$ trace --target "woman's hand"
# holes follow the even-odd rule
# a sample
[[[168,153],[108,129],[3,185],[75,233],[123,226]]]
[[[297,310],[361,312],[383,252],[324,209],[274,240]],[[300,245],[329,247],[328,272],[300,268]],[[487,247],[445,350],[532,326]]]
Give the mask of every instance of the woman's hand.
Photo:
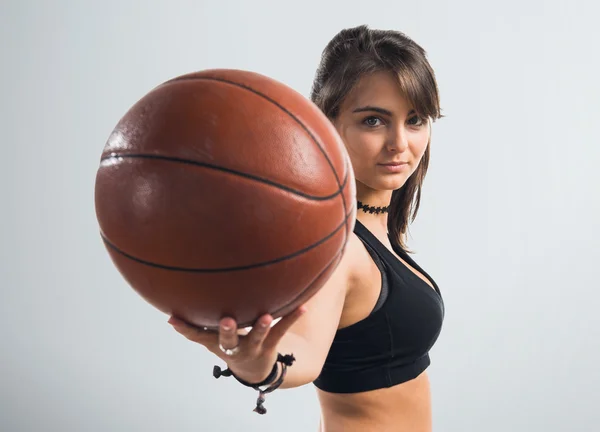
[[[234,319],[226,317],[221,320],[218,333],[193,326],[175,317],[171,317],[168,322],[172,325],[175,330],[191,341],[201,344],[225,362],[230,370],[237,376],[243,380],[252,383],[257,383],[262,381],[270,374],[277,359],[277,347],[281,339],[295,322],[307,311],[304,305],[284,317],[276,324],[272,326],[273,317],[267,314],[260,317],[247,334],[241,334]],[[230,355],[226,354],[226,350],[233,350]]]

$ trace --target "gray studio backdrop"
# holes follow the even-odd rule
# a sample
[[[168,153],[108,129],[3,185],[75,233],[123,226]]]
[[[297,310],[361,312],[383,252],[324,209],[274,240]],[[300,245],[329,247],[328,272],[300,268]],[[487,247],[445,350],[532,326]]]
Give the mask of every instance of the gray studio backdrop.
[[[434,125],[432,159],[419,216],[411,231],[416,260],[440,283],[447,305],[447,318],[430,367],[435,432],[600,431],[600,336],[598,264],[600,243],[600,175],[598,24],[593,2],[529,1],[481,2],[475,0],[435,1],[304,1],[300,2],[230,1],[4,1],[0,4],[0,69],[2,152],[0,430],[10,432],[33,431],[316,431],[320,411],[312,386],[275,392],[268,397],[266,417],[251,413],[256,394],[231,380],[215,380],[211,375],[214,357],[174,332],[164,317],[131,291],[111,263],[98,234],[93,201],[94,178],[102,148],[117,120],[135,101],[160,82],[185,72],[216,67],[250,69],[279,79],[307,96],[323,45],[341,28],[362,24],[404,31],[425,47],[438,76],[445,118]]]

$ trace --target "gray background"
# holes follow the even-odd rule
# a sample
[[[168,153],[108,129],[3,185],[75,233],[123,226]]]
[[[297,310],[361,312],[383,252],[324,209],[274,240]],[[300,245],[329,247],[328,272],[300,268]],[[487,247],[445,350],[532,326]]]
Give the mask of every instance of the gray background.
[[[307,96],[322,48],[339,29],[360,24],[402,30],[426,48],[438,76],[445,118],[434,125],[432,161],[419,216],[411,231],[417,261],[436,278],[446,296],[447,316],[443,332],[431,355],[434,431],[599,431],[600,420],[599,284],[596,278],[600,243],[599,108],[598,11],[592,3],[525,1],[483,2],[472,0],[418,2],[314,1],[290,2],[240,1],[4,1],[0,8],[2,203],[0,431],[315,431],[320,411],[312,386],[276,392],[268,398],[266,417],[251,412],[256,393],[230,380],[213,380],[211,373],[214,357],[171,330],[164,316],[141,300],[114,269],[100,240],[93,205],[94,178],[103,144],[119,118],[135,101],[160,82],[183,73],[214,67],[231,67],[254,70],[281,80]]]

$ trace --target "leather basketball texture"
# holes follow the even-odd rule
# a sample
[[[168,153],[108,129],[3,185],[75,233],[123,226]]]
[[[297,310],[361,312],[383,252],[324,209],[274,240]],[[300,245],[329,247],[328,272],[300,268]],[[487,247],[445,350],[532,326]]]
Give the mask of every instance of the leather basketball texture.
[[[232,316],[242,326],[250,326],[262,314],[271,312],[276,318],[288,314],[315,294],[329,277],[338,264],[355,221],[355,182],[346,149],[332,124],[313,103],[289,87],[271,78],[250,71],[215,69],[184,75],[161,84],[139,100],[120,120],[105,145],[96,178],[95,205],[102,238],[114,264],[126,280],[146,301],[167,314],[173,314],[197,326],[215,329],[223,316]]]

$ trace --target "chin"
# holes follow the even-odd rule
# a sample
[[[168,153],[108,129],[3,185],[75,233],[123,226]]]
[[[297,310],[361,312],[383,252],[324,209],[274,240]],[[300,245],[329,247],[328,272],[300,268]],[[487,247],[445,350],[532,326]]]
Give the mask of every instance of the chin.
[[[408,179],[405,175],[397,175],[393,176],[390,176],[374,178],[373,180],[366,185],[375,190],[386,191],[393,191],[401,188],[405,184]]]
[[[388,176],[384,178],[379,178],[377,182],[381,187],[375,189],[386,190],[393,190],[400,189],[405,184],[408,179],[405,175],[398,175],[394,176]]]

